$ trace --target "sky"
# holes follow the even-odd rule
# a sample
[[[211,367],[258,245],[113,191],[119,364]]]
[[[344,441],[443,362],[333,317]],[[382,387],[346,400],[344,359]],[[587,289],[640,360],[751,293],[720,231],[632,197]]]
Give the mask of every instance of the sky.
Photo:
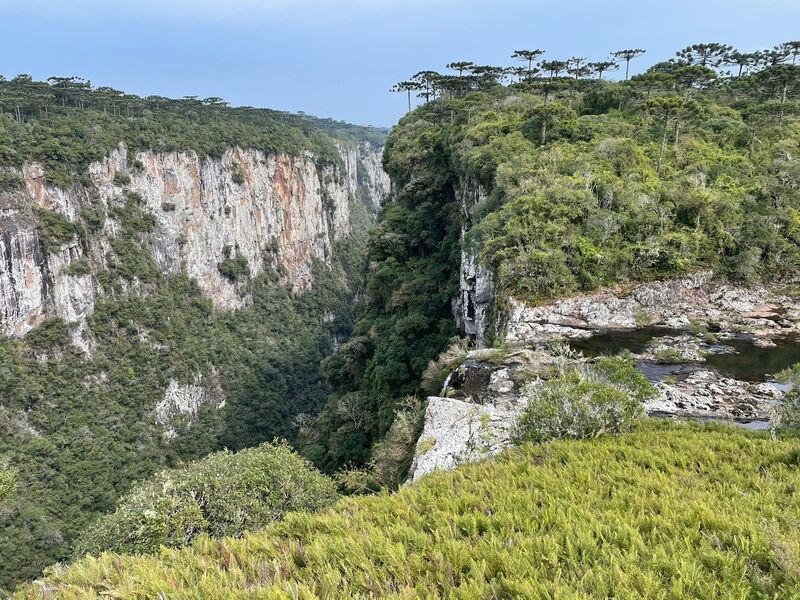
[[[113,0],[0,0],[0,74],[11,77],[23,72],[41,80],[53,75],[78,75],[98,86],[105,85],[142,95],[222,97],[233,104],[297,111],[362,124],[391,127],[406,109],[405,96],[388,92],[392,85],[423,69],[444,70],[445,63],[468,59],[480,64],[513,65],[510,53],[517,49],[545,48],[549,60],[580,56],[603,61],[610,51],[626,48],[646,48],[647,54],[630,65],[633,72],[673,56],[676,50],[696,42],[722,42],[746,51],[769,47],[784,41],[800,39],[800,0],[718,0],[604,1],[548,0]]]

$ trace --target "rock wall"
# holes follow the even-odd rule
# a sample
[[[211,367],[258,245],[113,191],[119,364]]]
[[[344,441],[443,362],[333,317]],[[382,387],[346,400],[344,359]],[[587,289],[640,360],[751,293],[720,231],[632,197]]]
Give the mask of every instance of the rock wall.
[[[0,192],[0,334],[22,336],[46,318],[56,316],[68,322],[82,322],[91,312],[98,297],[106,293],[91,276],[69,266],[84,255],[100,266],[106,264],[112,240],[119,234],[120,224],[108,215],[111,207],[125,202],[126,194],[138,194],[158,224],[146,243],[156,263],[166,275],[185,270],[219,309],[236,309],[249,301],[236,284],[220,274],[217,266],[227,252],[244,258],[253,276],[272,266],[282,269],[288,281],[300,289],[310,283],[312,262],[330,260],[335,241],[349,232],[352,203],[365,202],[373,214],[390,188],[388,178],[381,168],[382,149],[371,145],[338,143],[345,172],[331,165],[320,165],[313,156],[267,155],[261,151],[230,148],[221,158],[202,158],[193,152],[130,152],[122,145],[88,170],[88,182],[66,191],[46,184],[42,166],[29,163],[17,172],[25,181],[23,190]],[[35,209],[51,210],[78,224],[83,207],[91,206],[107,215],[102,230],[61,245],[60,249],[46,252],[36,225]]]
[[[460,330],[475,338],[478,347],[483,347],[485,343],[485,335],[488,324],[487,320],[493,292],[491,271],[479,263],[476,249],[468,246],[465,240],[465,236],[472,222],[473,211],[478,204],[487,198],[485,190],[474,181],[464,181],[456,191],[456,197],[460,204],[464,222],[461,233],[461,244],[462,248],[459,275],[459,294],[452,302],[453,315]]]

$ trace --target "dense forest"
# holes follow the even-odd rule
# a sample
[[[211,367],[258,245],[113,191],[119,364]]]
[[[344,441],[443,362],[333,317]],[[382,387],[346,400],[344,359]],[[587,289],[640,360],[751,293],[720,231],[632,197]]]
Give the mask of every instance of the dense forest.
[[[379,129],[355,126],[339,121],[253,107],[231,107],[219,97],[171,99],[159,96],[140,97],[107,87],[93,87],[91,82],[78,77],[50,77],[47,82],[34,81],[29,75],[21,74],[8,81],[0,75],[0,166],[18,166],[27,161],[36,161],[44,164],[47,179],[54,185],[68,187],[81,178],[90,163],[101,159],[122,141],[132,150],[152,150],[158,152],[194,149],[200,156],[220,156],[229,148],[236,146],[261,150],[269,154],[285,153],[298,155],[305,150],[311,151],[319,161],[338,164],[342,161],[333,143],[334,139],[364,141],[382,144],[386,133]]]
[[[767,51],[743,54],[724,44],[698,44],[679,51],[675,59],[657,64],[628,79],[628,64],[645,54],[640,48],[615,52],[613,61],[540,60],[540,50],[518,50],[512,55],[523,65],[506,69],[461,61],[447,65],[456,75],[424,71],[393,88],[410,96],[414,91],[424,102],[400,121],[389,136],[383,163],[393,182],[395,191],[369,241],[365,306],[357,318],[353,338],[324,365],[335,392],[319,419],[306,451],[330,470],[346,465],[368,465],[367,484],[398,485],[407,467],[420,414],[407,395],[425,396],[419,382],[427,366],[457,333],[450,303],[457,293],[462,249],[494,274],[494,323],[501,326],[505,299],[513,297],[533,303],[618,282],[652,280],[710,267],[719,277],[748,283],[797,275],[800,261],[800,42],[789,42]],[[622,64],[626,79],[614,83],[602,76]]]

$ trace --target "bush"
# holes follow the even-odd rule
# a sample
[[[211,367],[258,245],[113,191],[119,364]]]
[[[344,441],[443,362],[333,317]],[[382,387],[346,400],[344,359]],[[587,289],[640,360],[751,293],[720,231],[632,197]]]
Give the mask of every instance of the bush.
[[[24,182],[23,178],[15,173],[7,172],[0,172],[0,191],[15,191],[24,188]]]
[[[60,251],[62,245],[73,240],[77,232],[76,226],[68,219],[64,216],[51,210],[41,209],[36,209],[35,213],[37,218],[37,227],[41,246],[46,253],[55,253]]]
[[[631,431],[643,416],[642,401],[656,393],[655,389],[643,375],[637,371],[631,359],[626,357],[603,358],[594,365],[567,367],[556,379],[532,386],[528,405],[519,418],[512,433],[512,440],[517,444],[530,441],[541,442],[559,438],[580,438],[595,437],[605,434],[618,434]]]
[[[115,512],[100,519],[80,537],[75,547],[75,555],[96,554],[106,551],[141,554],[156,552],[160,546],[182,547],[202,533],[215,537],[242,535],[246,531],[259,529],[293,511],[314,511],[326,507],[338,498],[333,481],[320,473],[283,443],[266,444],[236,453],[225,451],[212,454],[183,468],[163,471],[122,498]]]
[[[131,184],[131,177],[127,174],[119,171],[114,174],[113,181],[114,185],[121,187]]]
[[[246,181],[245,176],[241,168],[237,164],[233,169],[231,176],[233,182],[238,185],[244,185],[245,181]]]
[[[782,371],[775,376],[779,382],[792,384],[792,389],[785,394],[780,403],[773,412],[771,421],[771,431],[774,436],[787,437],[800,437],[800,362]]]
[[[17,470],[13,468],[5,466],[0,466],[0,507],[12,495],[16,487],[17,479]]]
[[[87,257],[81,257],[71,262],[70,262],[66,270],[66,273],[71,276],[85,276],[91,274],[91,263]]]
[[[236,282],[249,277],[250,273],[248,261],[244,256],[237,254],[232,257],[230,245],[223,248],[224,259],[217,264],[218,270],[222,276],[232,282]]]

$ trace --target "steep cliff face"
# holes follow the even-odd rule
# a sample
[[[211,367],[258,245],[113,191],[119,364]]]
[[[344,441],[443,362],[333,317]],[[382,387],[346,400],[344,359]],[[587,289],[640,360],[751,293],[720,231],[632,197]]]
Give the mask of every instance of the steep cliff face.
[[[156,222],[143,241],[159,269],[169,275],[184,269],[219,309],[235,309],[247,304],[249,299],[235,279],[224,275],[217,266],[226,259],[235,259],[255,277],[266,268],[277,268],[298,290],[310,284],[313,261],[329,261],[335,241],[348,233],[354,202],[363,202],[374,213],[388,190],[388,179],[380,166],[381,148],[366,143],[350,144],[338,143],[344,168],[317,162],[312,154],[269,156],[260,151],[231,148],[218,158],[202,158],[193,152],[131,152],[122,144],[103,161],[90,165],[85,182],[67,191],[46,184],[41,165],[27,164],[17,172],[24,182],[24,188],[0,194],[0,333],[13,336],[22,336],[46,318],[56,316],[69,323],[81,323],[91,313],[97,298],[109,293],[82,262],[104,267],[112,253],[112,242],[119,237],[121,225],[113,212],[133,196]],[[36,214],[39,209],[52,211],[78,227],[74,235],[56,237],[56,244],[43,238],[42,227]],[[95,216],[94,228],[84,216],[87,208]]]
[[[487,322],[492,295],[492,279],[490,270],[480,264],[477,254],[477,249],[467,243],[465,236],[472,222],[475,207],[487,200],[486,191],[478,184],[470,179],[461,183],[456,190],[456,197],[461,207],[461,211],[464,222],[461,233],[461,257],[459,273],[459,294],[453,301],[453,312],[458,328],[465,333],[474,337],[478,347],[484,347]]]

